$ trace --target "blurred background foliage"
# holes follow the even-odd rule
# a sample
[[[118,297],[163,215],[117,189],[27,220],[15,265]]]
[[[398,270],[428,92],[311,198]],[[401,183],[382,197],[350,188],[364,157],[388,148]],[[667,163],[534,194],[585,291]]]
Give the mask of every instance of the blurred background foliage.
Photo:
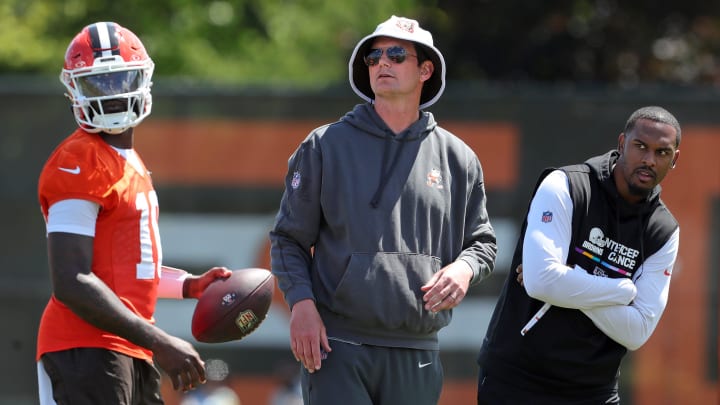
[[[220,85],[287,86],[317,88],[345,81],[347,60],[356,42],[392,14],[414,17],[432,32],[448,63],[448,79],[453,80],[571,83],[578,85],[608,84],[629,87],[645,82],[684,84],[719,84],[720,78],[720,2],[692,0],[680,2],[665,1],[573,0],[550,2],[511,0],[217,0],[131,0],[117,1],[63,0],[0,0],[0,74],[31,74],[56,75],[59,71],[67,44],[83,26],[96,21],[113,20],[134,31],[143,41],[156,63],[156,77],[169,77]]]

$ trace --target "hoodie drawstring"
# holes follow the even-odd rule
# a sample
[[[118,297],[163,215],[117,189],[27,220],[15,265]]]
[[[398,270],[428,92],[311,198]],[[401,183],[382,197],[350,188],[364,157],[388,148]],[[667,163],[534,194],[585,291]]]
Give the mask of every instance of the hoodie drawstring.
[[[405,142],[399,142],[399,145],[394,155],[389,169],[386,172],[386,168],[391,147],[392,147],[393,136],[387,136],[386,141],[384,146],[382,164],[380,174],[379,185],[370,202],[371,207],[374,209],[378,207],[382,194],[391,174],[394,170],[399,159],[402,148]]]

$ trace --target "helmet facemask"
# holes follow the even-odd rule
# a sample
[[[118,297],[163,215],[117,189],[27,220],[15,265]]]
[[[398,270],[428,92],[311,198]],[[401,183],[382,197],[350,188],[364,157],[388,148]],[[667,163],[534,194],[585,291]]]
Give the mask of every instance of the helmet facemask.
[[[137,125],[150,114],[152,103],[150,88],[154,65],[150,58],[135,62],[128,62],[118,55],[97,57],[91,66],[72,69],[63,69],[60,78],[67,90],[66,96],[71,100],[74,114],[79,125],[89,132],[104,132],[112,134],[119,134]]]

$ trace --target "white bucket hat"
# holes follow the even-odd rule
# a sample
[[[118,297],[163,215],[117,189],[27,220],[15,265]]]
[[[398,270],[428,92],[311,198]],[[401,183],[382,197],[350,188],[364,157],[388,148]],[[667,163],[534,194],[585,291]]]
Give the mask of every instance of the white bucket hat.
[[[378,25],[374,32],[360,40],[356,46],[349,61],[349,80],[353,91],[363,99],[369,102],[373,102],[375,95],[370,86],[368,68],[363,60],[372,42],[371,39],[382,36],[411,41],[419,45],[424,50],[427,57],[433,62],[434,68],[433,74],[424,84],[421,95],[419,108],[423,109],[435,103],[444,91],[445,85],[445,74],[446,70],[443,56],[438,49],[434,47],[431,33],[421,28],[416,20],[394,16]]]

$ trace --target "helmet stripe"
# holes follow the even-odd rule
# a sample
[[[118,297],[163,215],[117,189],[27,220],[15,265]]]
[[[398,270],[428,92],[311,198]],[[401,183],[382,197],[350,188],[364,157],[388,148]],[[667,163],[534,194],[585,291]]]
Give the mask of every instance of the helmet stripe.
[[[119,44],[115,32],[115,25],[111,23],[102,22],[100,23],[92,24],[89,28],[91,43],[95,58],[120,54]]]

